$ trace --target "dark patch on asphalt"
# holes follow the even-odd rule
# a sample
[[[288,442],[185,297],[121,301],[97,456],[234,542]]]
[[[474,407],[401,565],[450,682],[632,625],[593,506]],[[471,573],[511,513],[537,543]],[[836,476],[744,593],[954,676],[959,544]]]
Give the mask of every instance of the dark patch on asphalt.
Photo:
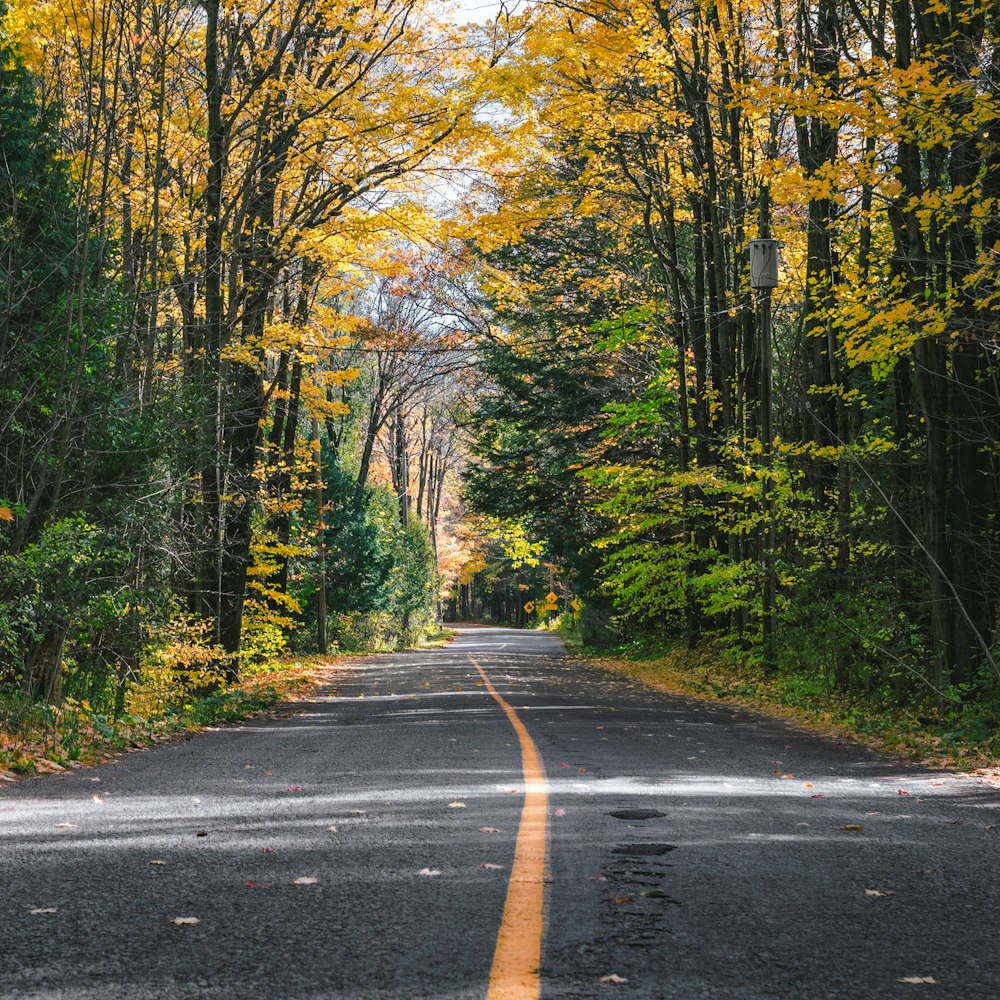
[[[653,843],[639,843],[641,844],[622,845],[612,849],[613,853],[634,856],[656,856],[665,854],[676,849],[676,845]]]
[[[660,811],[653,809],[624,809],[611,811],[609,815],[615,818],[625,820],[642,820],[658,818],[664,818],[666,814]]]

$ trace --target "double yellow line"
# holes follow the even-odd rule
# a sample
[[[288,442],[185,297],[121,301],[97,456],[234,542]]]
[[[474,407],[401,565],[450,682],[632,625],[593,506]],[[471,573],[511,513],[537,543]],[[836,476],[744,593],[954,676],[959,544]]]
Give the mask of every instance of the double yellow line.
[[[547,874],[547,821],[548,797],[546,777],[539,753],[527,729],[514,710],[496,690],[480,664],[470,655],[470,660],[481,676],[488,691],[504,711],[519,739],[525,783],[525,795],[515,848],[515,853],[492,966],[487,1000],[536,1000],[540,994],[540,969],[545,920],[545,889]]]

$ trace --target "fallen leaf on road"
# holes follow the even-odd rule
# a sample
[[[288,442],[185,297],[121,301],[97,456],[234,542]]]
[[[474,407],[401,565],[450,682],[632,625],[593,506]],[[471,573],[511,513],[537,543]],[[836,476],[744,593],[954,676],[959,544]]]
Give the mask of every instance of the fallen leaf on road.
[[[803,787],[808,788],[809,788],[813,787],[813,783],[804,783]]]
[[[882,897],[896,895],[895,891],[889,890],[876,890],[867,888],[864,890],[866,896],[873,897]]]
[[[326,828],[328,832],[337,833],[339,829],[335,826],[329,826]]]
[[[589,881],[590,880],[605,882],[607,881],[607,877],[601,874],[599,874],[594,876],[589,877]]]
[[[903,789],[898,789],[897,791],[897,795],[909,796],[911,793]]]
[[[498,833],[501,831],[497,828],[489,827],[484,827],[479,829],[479,832],[488,833]]]
[[[94,803],[102,804],[102,800],[100,796],[101,795],[95,794],[92,797],[92,801],[96,802]]]
[[[479,867],[485,870],[500,870],[503,866],[497,864],[491,863],[481,863]]]
[[[838,826],[832,826],[831,829],[850,832],[862,832],[864,828],[863,826],[854,824]]]
[[[822,793],[816,793],[811,795],[811,798],[825,798],[826,796]]]
[[[293,880],[292,884],[303,885],[318,884],[318,878],[310,876],[300,876]]]
[[[640,892],[640,896],[643,898],[666,898],[666,893],[660,889],[651,889]]]
[[[459,801],[453,801],[448,804],[448,807],[457,809],[462,808],[466,808],[466,803]]]
[[[165,861],[158,859],[155,859],[148,861],[148,864],[152,866],[162,866],[167,865]]]
[[[36,908],[29,911],[31,915],[42,915],[56,913],[58,909],[57,907],[49,907],[45,908]]]
[[[70,829],[77,828],[77,824],[67,823],[58,823],[54,825],[56,829]]]
[[[629,981],[626,977],[622,977],[615,974],[609,974],[611,975],[604,976],[600,978],[600,982],[604,983],[623,984]]]
[[[912,984],[937,984],[937,981],[932,977],[928,976],[924,977],[914,976],[898,978],[897,981],[901,983]]]
[[[794,779],[794,774],[784,774],[780,777],[784,780],[790,779]]]
[[[611,896],[611,901],[617,904],[626,904],[635,902],[634,897],[619,897]]]
[[[997,828],[997,824],[990,824],[980,823],[975,825],[979,829],[988,830],[992,830]]]
[[[569,767],[570,765],[566,763],[561,763],[557,766],[562,767]]]
[[[171,918],[170,923],[177,925],[194,925],[200,923],[200,918],[188,916],[190,917],[177,917]]]
[[[274,886],[271,884],[267,884],[259,883],[253,880],[247,880],[245,884],[247,888],[254,889],[269,889]]]
[[[951,821],[945,821],[945,825],[956,825],[954,826],[963,825],[964,821],[960,820],[955,820]]]
[[[282,792],[296,792],[301,791],[301,786],[289,786],[281,789]]]
[[[441,875],[441,871],[436,869],[424,868],[419,871],[417,875],[424,876],[437,876]]]
[[[209,832],[205,831],[199,831],[196,833],[196,837],[202,838],[203,837],[207,837]]]
[[[357,816],[361,816],[366,814],[364,810],[355,809],[357,810],[352,810],[351,815]]]
[[[565,809],[558,808],[553,811],[553,815],[556,817],[564,817],[566,814]]]
[[[936,780],[930,782],[931,786],[936,787],[942,786],[946,784],[946,780]]]

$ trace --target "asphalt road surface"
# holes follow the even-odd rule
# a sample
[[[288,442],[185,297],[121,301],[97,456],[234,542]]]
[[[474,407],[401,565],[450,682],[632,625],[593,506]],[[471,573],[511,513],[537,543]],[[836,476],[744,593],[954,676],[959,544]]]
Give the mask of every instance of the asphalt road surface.
[[[366,658],[335,675],[328,694],[283,707],[275,715],[127,756],[112,765],[15,783],[0,789],[0,998],[304,1000],[308,998],[522,998],[872,998],[919,995],[960,1000],[992,1000],[1000,994],[999,794],[976,780],[930,772],[747,714],[661,695],[563,657],[559,640],[543,634],[468,627],[444,650]],[[503,961],[536,965],[541,965],[504,976]]]

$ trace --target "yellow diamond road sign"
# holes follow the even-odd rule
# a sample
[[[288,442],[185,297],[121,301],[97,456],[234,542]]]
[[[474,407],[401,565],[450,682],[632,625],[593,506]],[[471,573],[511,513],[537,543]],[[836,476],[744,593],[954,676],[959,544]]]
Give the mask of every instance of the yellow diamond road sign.
[[[524,604],[524,609],[526,613],[532,613],[535,609],[535,604],[530,601]]]
[[[579,613],[583,606],[582,602],[576,597],[571,603],[571,607],[573,611]]]
[[[550,604],[557,602],[557,596],[554,592],[550,592],[546,597],[546,602]]]

